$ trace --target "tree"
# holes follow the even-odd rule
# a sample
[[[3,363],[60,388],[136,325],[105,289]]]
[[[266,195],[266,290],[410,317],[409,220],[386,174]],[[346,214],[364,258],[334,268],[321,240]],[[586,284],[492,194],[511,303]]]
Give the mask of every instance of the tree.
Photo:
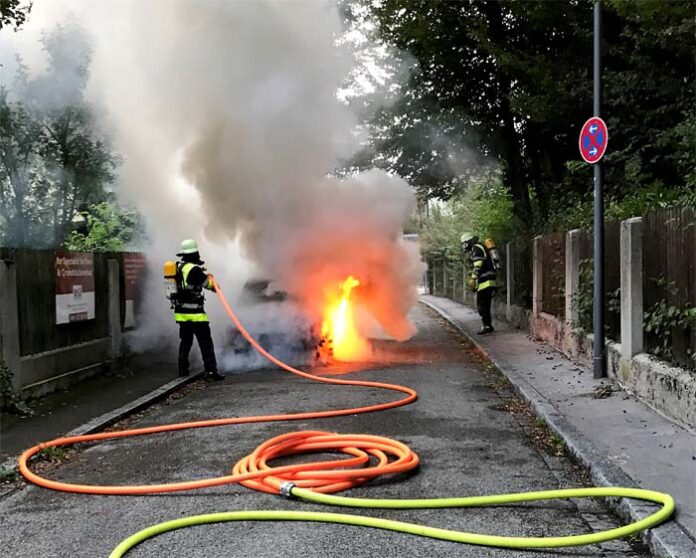
[[[32,3],[23,3],[22,0],[0,0],[0,31],[3,27],[12,26],[16,30],[24,23],[32,8]]]
[[[4,89],[0,97],[0,128],[2,132],[0,143],[0,232],[5,243],[15,246],[50,247],[60,245],[71,231],[73,218],[88,207],[109,199],[118,159],[112,150],[106,134],[100,130],[91,108],[83,99],[83,92],[89,73],[91,51],[83,30],[72,24],[58,27],[41,39],[49,61],[47,73],[32,78],[20,59],[12,93],[19,100],[11,101],[9,92]]]
[[[107,194],[105,187],[114,180],[113,170],[116,164],[116,160],[103,140],[94,137],[93,120],[90,112],[85,106],[73,106],[48,114],[43,125],[45,133],[42,144],[42,154],[49,167],[54,185],[54,197],[52,221],[53,225],[53,241],[57,245],[63,240],[73,218],[81,208],[105,199]]]
[[[42,219],[38,209],[45,191],[45,186],[39,179],[42,165],[38,156],[41,142],[41,126],[21,104],[8,101],[8,91],[4,88],[0,88],[0,213],[3,236],[6,244],[12,246],[23,246],[38,240],[31,237],[27,224]]]
[[[549,217],[577,204],[584,204],[592,184],[590,166],[578,163],[577,135],[583,121],[592,113],[592,1],[549,2],[464,0],[457,2],[414,0],[385,0],[361,4],[377,19],[380,39],[415,58],[417,69],[411,74],[400,101],[377,113],[371,157],[395,169],[418,169],[416,184],[422,196],[444,199],[462,190],[454,185],[459,172],[441,172],[444,157],[432,148],[432,128],[450,142],[462,144],[499,162],[503,183],[510,193],[519,227],[543,228]],[[694,144],[694,1],[675,2],[611,0],[604,2],[605,112],[611,132],[610,149],[606,159],[606,188],[609,199],[621,199],[638,187],[693,188],[696,151]]]
[[[530,196],[523,158],[523,123],[515,113],[513,104],[519,81],[514,74],[511,61],[502,56],[501,44],[512,50],[519,44],[519,23],[510,17],[512,6],[508,3],[470,1],[453,3],[441,2],[387,0],[373,10],[379,19],[382,39],[416,57],[419,70],[412,74],[407,88],[415,100],[406,103],[406,108],[416,104],[432,114],[428,121],[458,122],[458,128],[467,131],[462,138],[465,142],[473,136],[476,140],[471,147],[498,159],[503,169],[503,181],[512,194],[516,214],[521,222],[529,222],[531,214]]]
[[[423,252],[429,256],[445,257],[450,260],[457,260],[462,258],[460,239],[462,233],[468,231],[484,239],[489,237],[500,243],[512,240],[514,232],[511,227],[512,205],[509,194],[501,184],[499,173],[489,171],[473,181],[464,193],[454,196],[445,202],[433,203],[428,222],[424,224],[419,238]]]
[[[374,23],[374,3],[348,0],[341,3],[346,23],[346,37],[358,37],[353,46],[359,65],[347,89],[353,93],[349,100],[356,111],[364,114],[368,138],[362,150],[347,163],[343,171],[348,173],[378,167],[394,172],[407,179],[414,188],[421,204],[430,199],[445,200],[464,189],[469,182],[488,170],[491,164],[484,146],[477,143],[474,129],[468,125],[466,117],[455,107],[443,111],[434,96],[425,94],[418,81],[419,67],[411,54],[385,43]],[[364,82],[368,83],[367,92],[361,90]]]

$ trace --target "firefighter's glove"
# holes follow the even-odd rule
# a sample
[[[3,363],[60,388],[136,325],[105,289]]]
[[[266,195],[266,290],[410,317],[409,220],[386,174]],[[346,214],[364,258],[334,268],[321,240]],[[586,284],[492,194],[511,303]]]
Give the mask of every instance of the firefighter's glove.
[[[476,279],[472,278],[470,278],[468,282],[468,286],[471,291],[474,292],[476,291],[477,283]]]
[[[221,290],[219,285],[212,274],[208,274],[208,287],[211,291],[215,291],[216,286],[218,290]]]

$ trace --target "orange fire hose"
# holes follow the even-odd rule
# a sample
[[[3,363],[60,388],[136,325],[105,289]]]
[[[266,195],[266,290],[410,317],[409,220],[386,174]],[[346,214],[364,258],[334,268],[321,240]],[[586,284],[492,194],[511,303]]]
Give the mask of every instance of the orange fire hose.
[[[342,435],[315,431],[298,432],[277,437],[261,445],[251,454],[235,465],[231,475],[183,482],[148,485],[86,485],[51,480],[32,472],[29,466],[29,460],[46,448],[63,446],[198,428],[239,424],[327,418],[386,410],[410,404],[417,399],[416,391],[408,387],[387,383],[325,378],[301,371],[279,360],[264,349],[249,333],[232,310],[215,282],[214,287],[229,317],[248,342],[267,359],[288,372],[310,380],[336,385],[386,389],[406,394],[400,400],[354,408],[287,414],[215,419],[59,438],[33,446],[22,453],[19,459],[19,470],[28,481],[48,489],[74,493],[112,495],[132,495],[190,490],[227,484],[238,483],[267,492],[278,493],[282,482],[288,480],[300,487],[309,487],[318,492],[331,493],[362,484],[379,475],[405,472],[418,466],[418,456],[406,446],[391,439],[375,436]],[[330,451],[338,451],[349,454],[353,458],[317,463],[292,465],[272,468],[267,463],[274,459],[300,453]],[[371,455],[379,461],[372,467],[354,470],[344,470],[352,465],[367,464]],[[397,459],[390,462],[389,456]],[[328,471],[332,468],[340,468],[335,471]]]
[[[90,494],[130,495],[188,490],[233,483],[239,483],[254,489],[327,505],[366,508],[410,509],[468,507],[564,498],[603,497],[633,498],[661,504],[662,508],[647,517],[625,526],[589,534],[554,537],[513,537],[462,532],[366,516],[318,512],[257,510],[213,513],[176,519],[148,527],[123,540],[110,554],[110,558],[122,558],[133,547],[159,534],[195,525],[232,521],[300,521],[323,522],[378,528],[456,542],[504,548],[553,548],[594,544],[632,535],[666,521],[674,512],[674,501],[670,495],[641,489],[608,487],[555,490],[537,492],[466,497],[402,500],[346,498],[326,495],[360,485],[380,475],[406,472],[418,466],[418,456],[403,444],[387,438],[368,435],[346,435],[317,431],[295,432],[278,436],[264,443],[235,465],[231,475],[193,481],[155,485],[115,486],[85,485],[53,481],[33,473],[28,466],[30,458],[46,448],[211,426],[333,417],[378,411],[406,405],[416,400],[417,394],[412,388],[386,383],[322,378],[296,369],[276,359],[255,341],[234,314],[218,287],[213,285],[230,319],[257,351],[284,370],[311,380],[332,384],[386,389],[402,393],[406,396],[391,402],[356,408],[278,415],[217,419],[61,438],[37,445],[25,451],[19,458],[19,470],[30,482],[54,490]],[[268,465],[274,459],[310,452],[338,452],[351,456],[333,460],[276,467]]]

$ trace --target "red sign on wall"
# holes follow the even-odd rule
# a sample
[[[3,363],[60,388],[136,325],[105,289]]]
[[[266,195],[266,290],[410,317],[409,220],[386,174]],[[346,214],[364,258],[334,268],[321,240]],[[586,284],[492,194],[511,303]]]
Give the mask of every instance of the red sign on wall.
[[[55,259],[56,281],[56,324],[62,324],[93,319],[95,318],[95,293],[94,264],[93,253],[67,252],[57,251]]]
[[[135,327],[135,302],[147,262],[144,254],[140,253],[123,253],[125,313],[124,328]]]

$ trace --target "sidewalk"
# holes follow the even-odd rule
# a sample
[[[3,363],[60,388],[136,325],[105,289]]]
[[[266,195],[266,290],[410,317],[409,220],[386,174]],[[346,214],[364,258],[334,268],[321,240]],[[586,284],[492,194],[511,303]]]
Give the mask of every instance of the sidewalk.
[[[40,398],[30,403],[35,415],[28,417],[21,417],[3,413],[0,417],[0,464],[15,457],[25,449],[40,442],[49,440],[64,434],[93,419],[141,397],[177,378],[176,362],[169,356],[152,353],[134,356],[129,364],[129,370],[117,371],[112,373],[94,376],[64,390]]]
[[[591,371],[579,366],[546,345],[530,340],[524,332],[517,331],[500,322],[496,323],[497,333],[479,337],[475,333],[480,326],[480,319],[474,310],[448,299],[425,295],[420,300],[432,308],[478,345],[508,378],[516,390],[565,442],[570,451],[589,468],[597,485],[634,486],[670,493],[677,504],[676,520],[650,532],[650,544],[657,556],[696,557],[696,435],[674,424],[634,397],[622,391],[612,392],[609,397],[595,398],[595,389],[603,384],[611,384],[610,380],[594,380]],[[621,502],[619,512],[637,518],[646,515],[646,507],[632,502]]]

